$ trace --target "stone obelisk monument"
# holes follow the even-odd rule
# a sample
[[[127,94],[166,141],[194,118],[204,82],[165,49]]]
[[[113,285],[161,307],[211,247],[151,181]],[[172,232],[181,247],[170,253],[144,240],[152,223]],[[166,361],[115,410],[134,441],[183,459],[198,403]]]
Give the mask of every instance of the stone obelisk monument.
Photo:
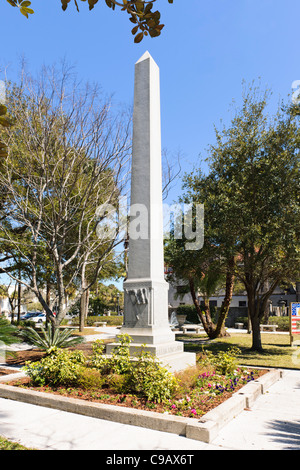
[[[161,156],[160,90],[159,68],[147,51],[135,65],[134,107],[133,118],[133,140],[131,182],[128,264],[128,275],[124,285],[124,323],[120,333],[127,334],[132,338],[131,349],[133,355],[137,348],[144,344],[146,350],[152,353],[165,365],[169,365],[172,370],[179,370],[191,365],[195,365],[195,353],[183,353],[183,343],[175,341],[175,335],[171,330],[168,318],[168,284],[164,278],[163,226],[162,181]],[[107,347],[109,353],[114,345]]]

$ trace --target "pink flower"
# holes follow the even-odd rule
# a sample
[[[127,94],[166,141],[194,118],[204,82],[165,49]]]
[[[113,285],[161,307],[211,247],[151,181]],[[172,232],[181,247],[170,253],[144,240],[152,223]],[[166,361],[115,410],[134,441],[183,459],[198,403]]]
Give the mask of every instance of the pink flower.
[[[194,415],[197,415],[197,413],[195,409],[191,409],[191,413]]]
[[[176,405],[174,404],[172,404],[171,408],[174,409],[176,408]]]

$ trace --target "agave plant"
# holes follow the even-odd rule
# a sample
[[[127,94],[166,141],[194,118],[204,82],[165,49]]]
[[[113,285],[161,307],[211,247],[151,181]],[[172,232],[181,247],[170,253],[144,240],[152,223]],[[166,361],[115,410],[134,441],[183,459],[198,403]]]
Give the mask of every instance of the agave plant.
[[[41,333],[40,333],[30,326],[23,330],[22,335],[23,339],[28,343],[33,345],[43,350],[48,354],[60,348],[64,348],[76,345],[81,343],[85,340],[82,337],[73,335],[74,329],[66,329],[62,330],[58,329],[53,330],[52,326],[49,322],[46,331],[44,327],[41,327]]]

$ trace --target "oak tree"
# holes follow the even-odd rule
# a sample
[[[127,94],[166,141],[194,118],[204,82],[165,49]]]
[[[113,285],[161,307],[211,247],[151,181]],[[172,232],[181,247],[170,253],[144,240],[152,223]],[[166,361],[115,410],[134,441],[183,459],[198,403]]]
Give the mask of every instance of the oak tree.
[[[300,168],[299,150],[300,146],[299,111],[292,106],[282,105],[276,115],[271,117],[268,113],[269,93],[251,88],[244,93],[241,105],[229,125],[220,131],[216,129],[216,143],[210,146],[208,160],[210,164],[210,172],[206,177],[197,171],[185,177],[186,193],[188,197],[205,204],[205,217],[209,230],[207,234],[214,246],[218,248],[221,257],[225,260],[234,259],[234,274],[247,292],[249,314],[252,326],[252,349],[262,350],[260,324],[267,308],[270,297],[280,282],[298,281],[300,270],[300,202],[299,198]]]

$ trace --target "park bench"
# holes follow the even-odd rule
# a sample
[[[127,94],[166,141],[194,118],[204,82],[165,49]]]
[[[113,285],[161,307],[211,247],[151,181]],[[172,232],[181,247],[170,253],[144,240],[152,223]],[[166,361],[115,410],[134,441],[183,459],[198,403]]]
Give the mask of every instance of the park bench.
[[[184,334],[191,333],[191,332],[193,333],[200,334],[201,331],[203,331],[203,327],[200,326],[202,325],[190,324],[185,324],[181,327]]]
[[[270,325],[265,325],[261,324],[260,326],[260,330],[263,331],[266,329],[268,329],[272,331],[276,331],[276,330],[278,327],[279,326],[274,324]]]
[[[94,323],[96,327],[105,327],[107,324],[107,322],[96,322]]]
[[[243,323],[235,323],[235,328],[239,329],[243,329],[244,325]]]

